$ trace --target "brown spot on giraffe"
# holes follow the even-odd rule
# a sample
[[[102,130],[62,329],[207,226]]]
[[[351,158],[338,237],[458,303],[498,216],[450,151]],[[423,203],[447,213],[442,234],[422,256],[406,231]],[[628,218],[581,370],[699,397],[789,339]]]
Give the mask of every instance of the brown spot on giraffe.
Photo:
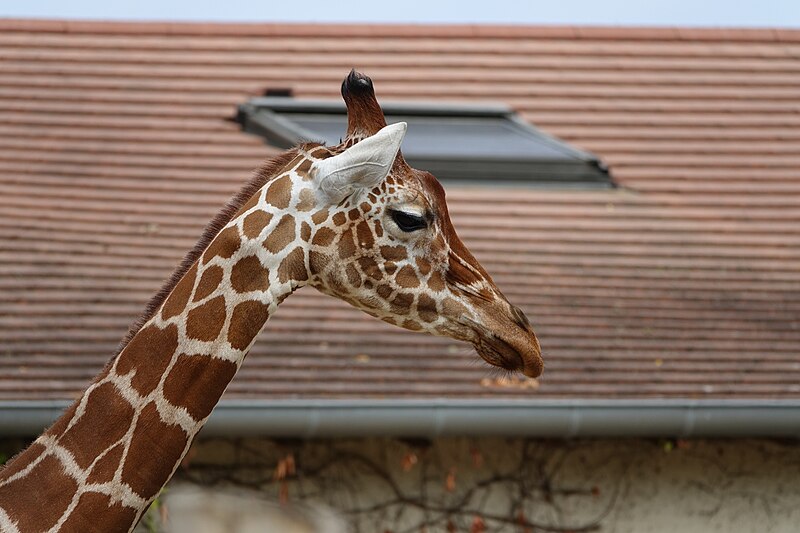
[[[214,257],[219,256],[226,259],[232,257],[234,253],[238,250],[241,244],[241,240],[237,228],[234,226],[223,229],[218,236],[213,240],[203,255],[204,264],[210,262]]]
[[[151,324],[140,331],[122,351],[117,361],[115,369],[117,374],[126,375],[132,371],[136,371],[131,380],[131,385],[141,395],[146,395],[156,388],[164,371],[167,367],[178,345],[178,327],[174,324],[167,325],[163,330]]]
[[[188,302],[194,287],[195,278],[197,270],[197,263],[194,263],[187,273],[176,286],[166,301],[162,309],[162,318],[166,320],[183,312]]]
[[[60,444],[70,451],[79,467],[86,469],[96,457],[107,448],[109,444],[120,440],[128,431],[128,422],[134,413],[133,407],[122,397],[114,384],[110,383],[104,383],[90,392],[86,402],[87,408],[83,414],[72,427],[58,439]],[[103,435],[103,439],[98,439],[96,435]]]
[[[313,163],[313,161],[307,158],[298,166],[296,171],[300,174],[307,174],[311,167]]]
[[[67,509],[78,486],[75,480],[66,474],[60,461],[52,455],[47,455],[23,477],[0,487],[0,501],[15,501],[15,507],[5,509],[11,520],[17,523],[18,529],[23,532],[35,532],[46,531],[53,527]],[[29,490],[29,487],[36,487],[36,490]]]
[[[228,332],[228,341],[234,349],[243,350],[251,343],[269,317],[268,306],[258,301],[246,301],[237,305],[233,311]]]
[[[395,278],[397,283],[404,288],[414,288],[419,286],[420,284],[416,271],[409,265],[404,265],[397,273]]]
[[[100,533],[112,531],[126,531],[136,516],[136,509],[124,506],[119,502],[112,503],[108,495],[95,492],[86,492],[81,495],[78,504],[60,529],[65,532],[78,531],[85,533]],[[98,523],[98,517],[103,517],[102,523]],[[95,525],[100,529],[93,529]]]
[[[181,354],[164,382],[164,398],[175,406],[184,408],[197,421],[205,419],[211,412],[236,372],[237,368],[233,362],[206,355],[192,356]]]
[[[407,319],[403,322],[402,327],[409,330],[416,331],[423,329],[421,325],[416,321],[412,319]]]
[[[202,300],[214,292],[219,286],[223,276],[224,272],[220,266],[214,265],[206,268],[202,275],[195,291],[195,295],[193,301],[197,302]]]
[[[213,341],[218,337],[226,317],[226,312],[225,297],[220,295],[189,311],[186,322],[186,335],[191,338],[202,341]]]
[[[252,291],[263,291],[267,289],[269,284],[269,270],[263,266],[258,256],[253,255],[244,258],[240,260],[233,266],[230,279],[232,288],[239,293],[244,293]]]
[[[307,222],[303,221],[301,224],[301,229],[300,233],[301,239],[305,242],[309,242],[309,241],[311,237],[311,227]]]
[[[345,270],[348,281],[352,286],[357,288],[361,286],[362,282],[362,278],[358,271],[352,263],[348,263],[345,267]]]
[[[348,230],[341,234],[338,243],[339,257],[342,259],[349,259],[355,255],[356,245],[354,239],[353,229],[349,228]]]
[[[263,244],[264,248],[273,253],[278,253],[295,240],[296,235],[295,220],[293,216],[286,214],[281,218],[276,226],[270,234],[265,240]]]
[[[312,216],[312,221],[315,225],[319,225],[325,222],[329,216],[329,212],[327,208],[316,211]]]
[[[310,154],[313,158],[323,159],[331,155],[329,149],[325,147],[318,147],[311,151]]]
[[[382,256],[384,260],[389,261],[399,261],[403,260],[407,258],[407,253],[406,248],[400,245],[395,246],[381,246],[380,251]]]
[[[427,276],[431,270],[431,263],[426,259],[422,257],[417,257],[415,260],[420,272],[423,276]]]
[[[382,298],[388,299],[394,290],[390,285],[383,283],[385,284],[379,284],[376,289],[377,294]]]
[[[373,234],[367,222],[365,221],[360,221],[356,227],[356,234],[358,241],[359,247],[366,249],[371,249],[374,244],[374,239]]]
[[[309,253],[309,269],[310,273],[315,274],[319,273],[325,270],[328,265],[330,264],[331,258],[329,255],[312,250]]]
[[[338,212],[333,215],[333,221],[336,226],[340,226],[344,224],[345,223],[347,219],[343,212]]]
[[[411,306],[413,302],[414,298],[414,294],[398,292],[391,301],[393,311],[397,314],[405,314]]]
[[[279,281],[284,284],[290,280],[299,281],[306,281],[308,278],[308,272],[304,262],[305,256],[302,247],[297,246],[284,258],[279,267],[278,271]]]
[[[435,300],[425,293],[421,293],[418,298],[417,311],[421,319],[425,322],[432,322],[436,320],[438,313],[437,304]]]
[[[287,175],[285,175],[275,180],[268,188],[266,195],[266,202],[279,209],[287,209],[291,201],[292,183],[291,178]]]
[[[262,210],[257,210],[250,214],[244,219],[243,226],[243,232],[246,237],[250,239],[254,239],[260,236],[261,232],[266,228],[272,219],[273,215],[272,214]]]
[[[337,234],[332,230],[326,227],[320,227],[314,234],[311,242],[315,245],[320,246],[326,247],[330,245],[335,238]]]
[[[430,289],[435,292],[442,292],[445,288],[445,281],[443,275],[438,271],[434,271],[428,279],[427,284]]]
[[[128,450],[127,457],[145,457],[155,455],[159,456],[160,461],[166,464],[176,465],[183,453],[187,443],[188,437],[179,426],[167,424],[162,420],[154,403],[152,401],[143,408],[137,420]],[[134,492],[147,499],[154,497],[166,482],[171,472],[166,470],[157,463],[149,461],[127,461],[123,462],[122,481],[128,484]]]

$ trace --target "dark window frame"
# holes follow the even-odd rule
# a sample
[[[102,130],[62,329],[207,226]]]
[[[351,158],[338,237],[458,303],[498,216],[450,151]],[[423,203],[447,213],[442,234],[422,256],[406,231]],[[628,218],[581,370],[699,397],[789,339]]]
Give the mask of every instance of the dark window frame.
[[[525,121],[508,106],[500,104],[477,105],[422,102],[387,102],[382,105],[388,123],[404,120],[410,124],[403,150],[404,156],[412,166],[429,171],[444,181],[483,185],[490,184],[592,188],[615,187],[608,169],[598,157],[545,133]],[[237,120],[246,132],[261,136],[268,143],[279,148],[288,148],[300,142],[317,141],[335,144],[334,129],[344,136],[346,124],[346,109],[342,102],[308,100],[280,97],[259,97],[239,106]],[[491,152],[492,137],[486,134],[487,152],[476,155],[458,151],[457,140],[448,148],[445,142],[438,152],[431,142],[436,129],[446,131],[449,127],[453,135],[441,135],[443,139],[456,138],[472,127],[471,141],[480,140],[480,129],[499,131],[518,146],[517,153],[501,155]],[[424,136],[426,127],[429,131],[422,150],[413,148],[415,131]],[[324,134],[303,126],[302,122],[316,122]],[[525,145],[530,148],[530,153],[524,150]],[[538,151],[546,155],[534,155]]]

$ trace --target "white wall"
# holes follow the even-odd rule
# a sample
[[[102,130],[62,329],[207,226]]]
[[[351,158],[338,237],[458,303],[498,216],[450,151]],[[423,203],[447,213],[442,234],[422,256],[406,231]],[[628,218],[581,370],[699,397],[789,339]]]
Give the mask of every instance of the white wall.
[[[176,478],[219,486],[233,485],[259,489],[270,499],[327,504],[352,522],[355,532],[418,530],[426,523],[430,532],[447,530],[448,520],[457,531],[480,531],[478,524],[482,519],[487,531],[520,532],[526,529],[516,524],[521,512],[526,521],[545,526],[576,530],[598,524],[602,530],[623,533],[671,532],[794,532],[800,530],[800,447],[797,443],[762,440],[696,440],[692,441],[616,440],[549,441],[512,439],[442,439],[431,443],[378,439],[333,441],[201,440],[194,446],[187,469],[180,470]],[[292,474],[291,461],[297,466]]]

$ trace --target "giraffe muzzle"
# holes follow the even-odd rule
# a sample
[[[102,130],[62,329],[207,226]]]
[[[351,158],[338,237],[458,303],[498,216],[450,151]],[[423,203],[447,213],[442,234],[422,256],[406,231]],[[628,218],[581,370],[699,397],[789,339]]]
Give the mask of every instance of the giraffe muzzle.
[[[477,353],[489,364],[509,371],[522,372],[526,377],[536,378],[542,374],[544,366],[540,346],[536,337],[530,327],[524,327],[520,326],[501,333],[495,332],[472,320],[467,320],[476,335],[473,345]]]

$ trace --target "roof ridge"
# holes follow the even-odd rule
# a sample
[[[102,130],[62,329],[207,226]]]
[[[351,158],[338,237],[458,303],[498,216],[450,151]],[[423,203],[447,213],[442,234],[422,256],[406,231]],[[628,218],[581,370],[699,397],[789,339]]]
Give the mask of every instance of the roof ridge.
[[[272,23],[197,22],[123,21],[0,18],[0,31],[63,33],[204,35],[267,36],[302,36],[306,34],[317,36],[346,34],[350,37],[368,37],[374,35],[401,37],[429,37],[440,38],[463,37],[486,38],[570,39],[605,40],[716,41],[800,42],[800,29],[778,28],[715,28],[693,27],[625,26],[512,25],[442,24],[386,24]]]

